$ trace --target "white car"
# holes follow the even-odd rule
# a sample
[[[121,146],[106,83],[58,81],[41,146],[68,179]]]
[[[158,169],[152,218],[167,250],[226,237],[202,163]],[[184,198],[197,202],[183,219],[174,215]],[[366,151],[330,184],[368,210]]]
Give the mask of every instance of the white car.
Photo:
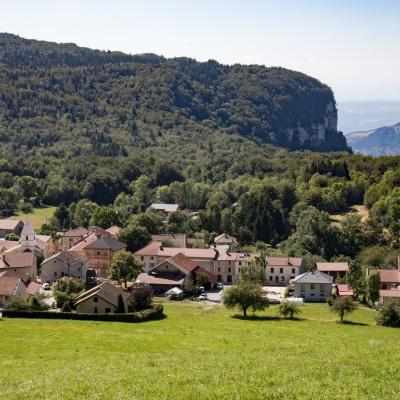
[[[49,283],[45,283],[42,285],[42,289],[45,290],[51,290],[51,285]]]
[[[208,298],[207,293],[202,293],[198,298],[198,300],[207,300]]]

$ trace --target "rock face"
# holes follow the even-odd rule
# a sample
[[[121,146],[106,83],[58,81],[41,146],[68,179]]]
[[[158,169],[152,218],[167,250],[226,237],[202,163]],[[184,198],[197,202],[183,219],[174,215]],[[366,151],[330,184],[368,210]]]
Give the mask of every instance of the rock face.
[[[400,123],[392,126],[383,127],[367,131],[352,132],[346,135],[349,144],[352,148],[354,152],[374,156],[392,156],[400,154]]]
[[[54,126],[59,126],[59,116],[72,123],[52,136],[63,140],[67,131],[80,128],[84,131],[96,131],[98,126],[109,126],[109,130],[101,133],[106,141],[109,134],[125,135],[125,142],[131,138],[132,132],[136,135],[147,132],[171,129],[177,126],[187,126],[188,134],[192,134],[194,123],[197,130],[219,131],[225,134],[238,134],[255,141],[284,147],[294,150],[347,151],[346,141],[342,133],[337,131],[337,113],[334,96],[330,88],[317,80],[301,73],[281,68],[256,65],[223,65],[212,60],[202,63],[186,58],[167,59],[153,54],[131,55],[115,52],[106,52],[79,47],[73,44],[62,44],[24,39],[14,35],[0,34],[0,81],[4,83],[3,96],[0,100],[0,117],[5,121],[3,139],[6,143],[10,136],[19,137],[32,135],[32,124],[40,131],[54,131]]]

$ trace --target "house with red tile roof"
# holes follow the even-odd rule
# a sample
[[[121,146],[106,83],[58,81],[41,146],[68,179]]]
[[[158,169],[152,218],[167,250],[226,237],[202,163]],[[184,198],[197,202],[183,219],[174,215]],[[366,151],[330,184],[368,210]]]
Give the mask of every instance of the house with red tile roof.
[[[316,263],[317,269],[318,271],[322,272],[331,276],[335,279],[339,278],[344,278],[349,270],[349,266],[347,262],[318,262]]]
[[[336,287],[337,291],[337,295],[340,297],[346,297],[353,298],[353,291],[349,285],[345,284],[337,284]]]
[[[36,281],[37,273],[37,259],[35,253],[30,251],[18,251],[6,253],[0,256],[0,272],[6,272],[19,277],[26,282]]]
[[[26,288],[27,295],[30,296],[34,296],[40,293],[41,291],[41,284],[31,281]]]
[[[139,275],[136,281],[138,283],[144,283],[150,285],[156,294],[163,294],[173,287],[178,287],[182,288],[186,280],[190,279],[194,281],[196,280],[196,275],[200,273],[206,274],[209,277],[211,285],[217,282],[217,277],[212,273],[197,265],[197,263],[183,254],[182,253],[178,253],[167,259],[148,271]]]
[[[303,274],[304,270],[303,259],[294,257],[282,257],[268,256],[265,258],[266,272],[266,281],[267,285],[285,286],[293,279],[297,276]]]
[[[11,276],[3,272],[4,273],[0,273],[0,306],[4,306],[7,300],[15,296],[26,296],[27,294],[25,285],[23,281],[20,277],[16,276]]]
[[[388,290],[381,289],[379,292],[379,296],[381,304],[382,303],[394,303],[398,305],[400,305],[400,289],[386,289]]]
[[[19,236],[20,236],[22,229],[24,225],[22,221],[18,220],[10,219],[0,219],[0,238],[2,238],[6,235],[10,233],[13,233]]]
[[[78,243],[80,242],[89,235],[92,233],[86,228],[81,226],[70,230],[66,232],[61,235],[61,249],[67,250],[74,246]]]
[[[378,271],[380,279],[381,289],[386,290],[394,289],[399,287],[400,285],[400,270],[398,269],[380,269]],[[370,269],[369,273],[374,273],[375,271]]]

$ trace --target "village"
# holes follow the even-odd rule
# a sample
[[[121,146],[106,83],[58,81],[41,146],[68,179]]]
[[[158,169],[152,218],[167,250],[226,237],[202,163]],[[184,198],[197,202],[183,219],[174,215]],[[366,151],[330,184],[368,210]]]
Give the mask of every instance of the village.
[[[251,261],[263,266],[265,276],[262,285],[264,294],[270,305],[290,301],[299,303],[308,302],[326,302],[333,296],[354,299],[353,288],[345,282],[349,269],[349,262],[317,262],[312,270],[307,270],[303,258],[263,255],[259,252],[242,252],[237,250],[237,239],[227,233],[222,233],[215,237],[212,244],[208,246],[203,241],[178,233],[152,235],[149,243],[132,254],[141,267],[134,279],[124,284],[110,277],[110,270],[117,255],[126,251],[126,244],[117,238],[121,227],[111,226],[106,229],[77,227],[65,232],[60,232],[57,238],[36,233],[30,222],[3,218],[0,222],[0,307],[6,309],[17,298],[27,298],[37,296],[46,303],[50,311],[59,311],[92,314],[128,313],[130,292],[135,287],[146,287],[153,297],[164,297],[177,300],[187,298],[221,304],[224,290],[239,282],[242,270]],[[375,273],[379,276],[379,303],[400,303],[400,260],[399,256],[398,269],[366,270],[367,275]],[[71,302],[53,298],[52,292],[62,287],[69,278],[82,283]],[[177,204],[156,204],[151,206],[152,212],[170,213],[176,211]],[[6,240],[11,236],[15,240]]]

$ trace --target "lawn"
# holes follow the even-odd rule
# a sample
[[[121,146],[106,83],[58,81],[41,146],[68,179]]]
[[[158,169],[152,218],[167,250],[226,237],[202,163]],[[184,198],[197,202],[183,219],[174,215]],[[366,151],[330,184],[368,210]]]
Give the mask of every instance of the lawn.
[[[219,306],[208,306],[190,303],[167,303],[165,309],[167,316],[165,320],[135,324],[76,321],[3,319],[0,323],[0,399],[241,399],[397,399],[399,394],[400,376],[400,330],[375,326],[373,310],[359,309],[350,317],[354,324],[339,324],[334,321],[336,317],[324,304],[305,305],[301,321],[275,320],[276,306],[271,307],[266,313],[258,313],[263,318],[244,320],[232,317],[233,313]]]
[[[24,221],[30,221],[35,229],[39,230],[41,226],[47,222],[54,214],[56,207],[47,206],[43,206],[39,207],[33,208],[33,212],[26,214],[19,212],[8,219],[16,219]]]

